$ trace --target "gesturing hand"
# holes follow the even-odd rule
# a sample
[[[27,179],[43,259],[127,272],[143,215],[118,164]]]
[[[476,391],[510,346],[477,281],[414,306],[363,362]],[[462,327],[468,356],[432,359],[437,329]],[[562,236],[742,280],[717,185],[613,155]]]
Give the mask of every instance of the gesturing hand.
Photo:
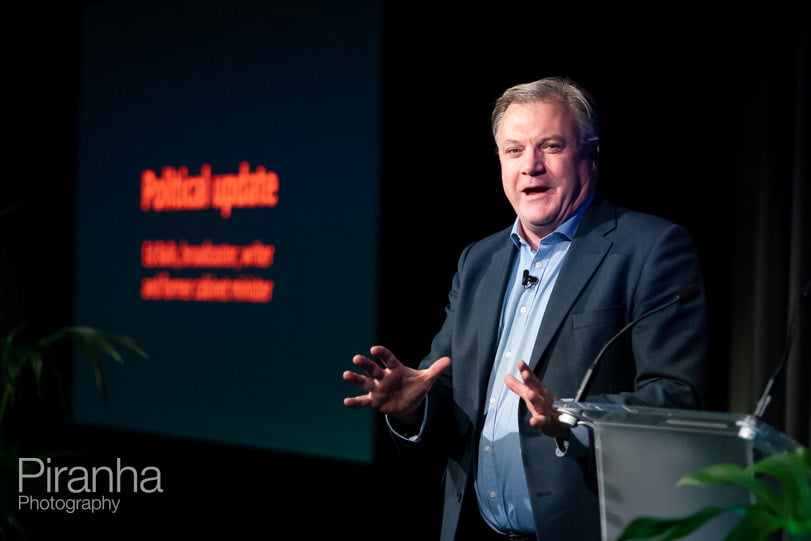
[[[509,373],[504,379],[506,386],[521,397],[524,401],[531,415],[529,423],[548,436],[561,438],[569,436],[569,427],[559,421],[559,412],[555,409],[554,404],[557,398],[532,371],[524,361],[520,361],[518,367],[523,383]]]
[[[381,413],[387,414],[404,423],[414,423],[416,413],[437,377],[451,365],[450,357],[443,357],[434,362],[431,366],[423,370],[419,370],[403,365],[391,351],[382,346],[375,346],[370,349],[371,355],[379,360],[383,366],[362,355],[353,356],[352,363],[362,369],[365,375],[350,371],[343,372],[343,379],[366,391],[367,394],[343,399],[344,405],[351,408],[373,407]]]

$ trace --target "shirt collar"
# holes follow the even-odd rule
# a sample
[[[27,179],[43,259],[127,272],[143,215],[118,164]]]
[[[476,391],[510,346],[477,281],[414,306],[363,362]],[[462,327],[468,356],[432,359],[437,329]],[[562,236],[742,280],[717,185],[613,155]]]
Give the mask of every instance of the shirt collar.
[[[572,216],[559,226],[551,233],[544,237],[540,242],[545,244],[550,243],[559,242],[563,240],[572,240],[585,212],[590,205],[594,197],[593,193],[575,212]],[[515,245],[520,248],[521,244],[528,244],[526,240],[521,236],[520,220],[517,216],[510,233],[510,237]]]

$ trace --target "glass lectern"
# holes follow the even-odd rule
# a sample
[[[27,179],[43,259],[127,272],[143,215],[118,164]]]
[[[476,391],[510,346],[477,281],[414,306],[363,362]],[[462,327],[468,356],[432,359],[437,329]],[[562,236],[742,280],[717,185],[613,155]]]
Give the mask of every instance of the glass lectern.
[[[723,507],[748,503],[750,496],[745,489],[728,486],[708,487],[676,486],[678,479],[705,467],[722,463],[733,463],[743,467],[772,454],[791,450],[799,446],[797,442],[751,415],[743,414],[577,402],[560,402],[558,409],[567,422],[589,425],[594,432],[603,541],[614,541],[634,518],[645,516],[660,518],[681,518],[710,505]],[[692,541],[720,541],[741,517],[723,513],[684,539]]]

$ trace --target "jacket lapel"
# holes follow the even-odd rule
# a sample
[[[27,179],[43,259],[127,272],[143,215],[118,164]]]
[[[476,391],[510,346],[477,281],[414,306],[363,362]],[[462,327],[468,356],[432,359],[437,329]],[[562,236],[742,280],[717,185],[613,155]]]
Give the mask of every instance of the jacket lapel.
[[[482,280],[475,300],[479,305],[480,320],[477,326],[477,351],[481,353],[476,356],[477,365],[475,371],[478,379],[477,408],[484,399],[497,349],[497,342],[504,295],[508,283],[513,262],[515,246],[507,233],[505,236],[505,241],[501,247],[493,253]]]
[[[538,364],[564,319],[594,273],[600,265],[612,245],[612,241],[606,239],[605,235],[616,227],[615,207],[606,201],[596,199],[585,214],[567,254],[543,317],[533,350],[530,366],[533,371],[540,374]]]

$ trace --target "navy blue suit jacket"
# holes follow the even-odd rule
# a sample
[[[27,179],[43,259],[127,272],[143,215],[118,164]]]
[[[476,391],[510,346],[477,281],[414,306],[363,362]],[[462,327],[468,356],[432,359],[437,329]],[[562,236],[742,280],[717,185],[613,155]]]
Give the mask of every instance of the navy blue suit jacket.
[[[559,398],[573,397],[587,369],[603,345],[629,321],[648,310],[668,301],[686,285],[696,285],[702,293],[690,301],[669,307],[643,320],[605,353],[587,401],[683,408],[701,407],[707,349],[705,298],[699,260],[691,238],[683,228],[658,217],[620,208],[597,197],[586,212],[565,259],[538,332],[530,367]],[[451,541],[456,533],[463,498],[475,498],[474,490],[466,490],[472,478],[486,389],[496,353],[501,306],[516,250],[507,229],[469,245],[460,256],[446,310],[446,319],[421,367],[447,355],[453,360],[450,368],[437,381],[429,394],[426,425],[419,443],[405,447],[440,453],[446,458],[442,540]],[[589,456],[577,458],[555,456],[556,442],[528,424],[529,415],[522,402],[519,412],[520,441],[537,531],[542,540],[600,540],[599,512],[594,464]]]

